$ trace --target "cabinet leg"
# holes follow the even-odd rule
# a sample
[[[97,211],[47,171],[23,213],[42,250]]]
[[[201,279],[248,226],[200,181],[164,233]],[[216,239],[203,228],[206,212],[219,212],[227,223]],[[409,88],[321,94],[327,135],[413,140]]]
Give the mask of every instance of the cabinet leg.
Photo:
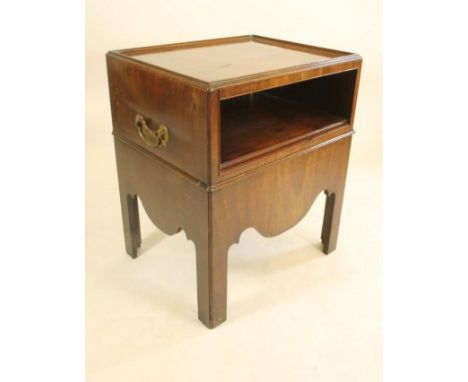
[[[209,329],[214,328],[226,320],[227,302],[227,247],[220,245],[216,245],[210,238],[206,243],[202,244],[197,243],[196,248],[197,287],[198,309],[198,317]]]
[[[325,243],[326,236],[329,229],[331,213],[330,212],[334,209],[330,206],[331,202],[331,195],[329,196],[325,190],[325,196],[326,194],[324,213],[322,228],[321,235],[321,239],[322,243]]]
[[[336,249],[339,228],[341,212],[342,208],[343,196],[343,191],[339,192],[334,192],[326,191],[326,199],[324,216],[321,237],[323,245],[323,253],[328,254]]]
[[[137,254],[137,250],[141,243],[141,239],[140,224],[138,208],[138,199],[136,195],[131,195],[124,192],[121,196],[121,206],[123,223],[124,231],[124,235],[126,251],[132,258],[136,258]]]

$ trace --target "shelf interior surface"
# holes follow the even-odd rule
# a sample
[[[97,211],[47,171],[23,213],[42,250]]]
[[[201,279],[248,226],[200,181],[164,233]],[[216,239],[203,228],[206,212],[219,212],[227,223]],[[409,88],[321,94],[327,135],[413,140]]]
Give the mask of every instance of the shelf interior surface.
[[[221,161],[223,165],[229,165],[282,147],[297,141],[346,124],[347,119],[316,108],[307,107],[297,102],[288,100],[277,96],[259,93],[224,101],[221,106]]]

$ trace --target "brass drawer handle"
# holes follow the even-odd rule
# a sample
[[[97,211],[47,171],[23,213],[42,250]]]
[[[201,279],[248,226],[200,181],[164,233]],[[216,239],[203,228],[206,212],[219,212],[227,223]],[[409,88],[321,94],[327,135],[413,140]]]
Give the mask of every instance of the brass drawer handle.
[[[165,125],[161,124],[154,130],[148,127],[145,119],[142,115],[138,113],[135,118],[135,126],[138,130],[140,136],[145,144],[151,147],[166,147],[169,140],[169,133],[168,129]]]

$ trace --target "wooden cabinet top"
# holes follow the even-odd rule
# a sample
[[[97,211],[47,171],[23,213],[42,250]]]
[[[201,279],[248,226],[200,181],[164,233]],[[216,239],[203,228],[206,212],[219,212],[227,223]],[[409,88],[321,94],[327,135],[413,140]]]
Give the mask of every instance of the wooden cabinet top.
[[[360,56],[356,54],[252,35],[242,36],[139,48],[114,51],[108,53],[154,68],[164,71],[172,75],[194,83],[200,87],[211,89],[218,88],[228,85],[240,84],[250,80],[257,80],[297,73],[312,69],[316,69],[361,61]]]

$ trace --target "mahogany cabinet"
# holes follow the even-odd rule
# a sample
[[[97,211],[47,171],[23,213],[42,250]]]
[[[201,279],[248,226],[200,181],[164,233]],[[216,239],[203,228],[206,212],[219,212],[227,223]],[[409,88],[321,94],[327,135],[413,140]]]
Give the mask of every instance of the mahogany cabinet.
[[[277,235],[292,227],[303,218],[320,192],[327,194],[321,235],[324,253],[330,253],[336,247],[351,140],[362,58],[355,54],[256,36],[235,37],[113,51],[106,53],[116,156],[126,250],[134,258],[141,243],[137,197],[154,225],[169,235],[183,230],[196,247],[198,313],[200,320],[211,329],[226,320],[227,296],[228,252],[230,245],[237,242],[242,232],[251,226],[266,237]]]

